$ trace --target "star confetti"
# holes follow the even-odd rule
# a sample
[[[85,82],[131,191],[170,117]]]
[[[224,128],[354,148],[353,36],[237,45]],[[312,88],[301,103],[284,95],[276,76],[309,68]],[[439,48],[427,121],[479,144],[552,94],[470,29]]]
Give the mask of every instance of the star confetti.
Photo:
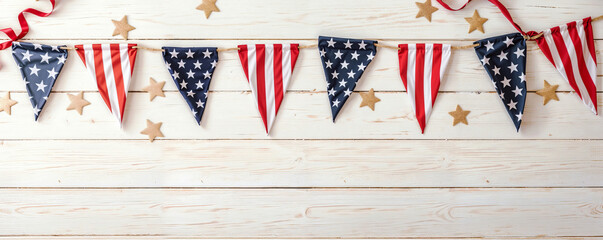
[[[70,104],[66,110],[75,110],[80,114],[78,115],[82,115],[83,109],[86,106],[91,105],[89,104],[91,103],[84,99],[83,93],[81,90],[78,95],[67,94],[68,98],[69,96]]]
[[[544,88],[536,91],[536,94],[542,96],[544,100],[542,105],[546,105],[550,100],[554,100],[559,101],[558,97],[557,96],[556,91],[559,85],[550,85],[545,79],[544,82]]]
[[[207,20],[208,17],[209,18],[212,12],[220,12],[219,8],[216,5],[217,0],[203,0],[202,4],[198,5],[196,9],[204,11]]]
[[[485,32],[483,28],[483,24],[489,19],[480,17],[480,16],[477,10],[475,10],[473,16],[465,19],[470,25],[468,33],[470,33],[476,30],[479,30],[480,32],[485,33]]]
[[[156,96],[165,97],[163,89],[165,82],[165,81],[157,83],[153,78],[150,78],[149,81],[149,85],[147,86],[142,89],[143,91],[147,91],[149,94],[150,101],[154,101],[153,100]]]
[[[431,1],[432,0],[427,0],[423,3],[417,2],[415,2],[418,8],[419,8],[419,12],[417,13],[416,18],[425,17],[430,23],[431,21],[431,14],[438,10],[438,8],[432,6]]]
[[[112,20],[113,24],[115,25],[115,29],[112,36],[121,35],[126,41],[128,38],[128,32],[133,30],[136,29],[136,28],[128,24],[127,17],[128,16],[123,16],[123,17],[120,21]]]
[[[7,92],[5,96],[6,97],[0,98],[0,112],[4,111],[9,115],[11,115],[11,107],[16,104],[17,104],[17,101],[12,100],[10,97],[10,92]]]
[[[470,111],[465,111],[459,106],[461,105],[457,105],[456,110],[448,113],[454,118],[453,125],[454,126],[461,122],[465,124],[466,125],[468,125],[467,119],[466,118]]]
[[[153,123],[153,122],[147,119],[147,127],[140,132],[141,134],[148,135],[149,141],[152,142],[154,141],[156,137],[164,137],[164,136],[160,130],[162,123],[162,122],[157,123]]]
[[[374,111],[375,105],[377,102],[381,101],[379,98],[375,97],[373,88],[371,88],[368,93],[362,93],[361,91],[360,96],[362,97],[362,101],[360,105],[360,107],[368,106],[370,108]]]

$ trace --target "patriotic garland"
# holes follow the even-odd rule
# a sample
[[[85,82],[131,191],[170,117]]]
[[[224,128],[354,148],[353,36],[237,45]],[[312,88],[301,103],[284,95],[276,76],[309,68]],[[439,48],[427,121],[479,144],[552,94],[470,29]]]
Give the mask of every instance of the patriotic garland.
[[[401,44],[396,47],[384,45],[372,40],[329,37],[319,36],[317,45],[303,46],[296,44],[256,44],[240,45],[236,48],[222,49],[211,47],[164,47],[160,49],[147,48],[131,44],[97,44],[77,45],[73,47],[42,45],[15,41],[27,34],[29,28],[23,14],[28,12],[44,18],[53,12],[46,13],[33,9],[26,9],[18,15],[22,30],[17,36],[11,28],[1,29],[11,40],[0,44],[0,50],[12,46],[13,56],[19,67],[34,109],[34,116],[36,121],[68,55],[66,50],[75,50],[96,83],[101,96],[110,111],[122,125],[127,96],[138,49],[161,51],[168,70],[197,123],[200,124],[207,100],[207,95],[215,67],[218,63],[218,52],[237,50],[246,77],[248,81],[267,134],[273,125],[291,79],[300,49],[318,47],[324,71],[328,101],[334,121],[364,72],[376,55],[378,47],[396,49],[398,53],[400,76],[411,101],[420,129],[424,131],[453,49],[474,48],[479,60],[490,77],[494,87],[518,132],[519,131],[526,99],[526,40],[534,40],[548,59],[556,68],[592,112],[597,114],[596,75],[596,58],[592,26],[592,21],[603,19],[603,15],[593,19],[589,17],[549,29],[539,33],[533,31],[525,32],[514,22],[505,7],[496,0],[488,0],[497,6],[519,32],[479,40],[468,46],[453,46],[441,43],[429,44],[424,43]],[[469,1],[459,9],[453,9],[441,0],[437,0],[446,9],[456,11],[465,7]],[[51,0],[53,10],[55,1]]]

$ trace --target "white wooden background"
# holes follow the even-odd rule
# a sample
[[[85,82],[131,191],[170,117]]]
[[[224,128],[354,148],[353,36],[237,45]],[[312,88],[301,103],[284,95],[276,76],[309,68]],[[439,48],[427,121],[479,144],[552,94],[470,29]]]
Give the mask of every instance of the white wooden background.
[[[425,133],[421,134],[398,74],[396,51],[381,48],[359,84],[356,92],[374,88],[379,99],[374,112],[358,106],[362,99],[354,93],[333,125],[317,49],[303,49],[285,99],[270,136],[266,136],[235,51],[220,53],[220,62],[214,76],[202,126],[197,126],[156,52],[140,51],[127,104],[124,129],[119,129],[96,91],[96,86],[73,51],[37,124],[34,120],[25,88],[9,50],[0,51],[0,94],[10,91],[17,103],[11,116],[0,112],[0,238],[39,239],[119,239],[198,238],[205,239],[310,238],[467,239],[474,238],[603,239],[603,119],[590,113],[532,41],[528,53],[528,95],[521,132],[517,133],[472,49],[455,51]],[[440,10],[434,13],[432,23],[415,18],[417,11],[414,1],[309,0],[301,1],[263,0],[248,1],[218,0],[219,11],[206,20],[202,12],[194,9],[202,0],[163,1],[159,0],[60,0],[55,13],[49,18],[28,17],[32,29],[25,41],[70,45],[94,42],[124,42],[112,36],[112,20],[127,15],[134,28],[129,40],[147,47],[176,46],[209,46],[232,47],[240,43],[284,42],[314,43],[319,35],[375,39],[391,45],[407,42],[442,42],[461,45],[483,38],[515,31],[497,9],[484,0],[476,0],[461,12],[447,12],[433,0]],[[601,0],[504,0],[511,13],[525,30],[540,30],[585,17],[603,15]],[[16,14],[26,7],[49,9],[48,1],[2,1],[0,9],[0,27],[17,26]],[[542,87],[544,79],[559,86],[559,100],[544,106],[534,91]],[[82,91],[91,103],[80,117],[75,111],[65,111],[69,102],[66,94]],[[147,118],[161,123],[165,137],[150,143],[140,133]],[[150,101],[143,89],[150,76],[165,83],[166,97]],[[594,23],[598,59],[598,89],[602,89],[603,21]],[[484,24],[486,33],[467,33],[468,25],[463,18],[471,16],[474,9],[490,20]],[[449,114],[457,104],[470,111],[469,124],[452,127]],[[603,92],[598,91],[598,106],[602,110]]]

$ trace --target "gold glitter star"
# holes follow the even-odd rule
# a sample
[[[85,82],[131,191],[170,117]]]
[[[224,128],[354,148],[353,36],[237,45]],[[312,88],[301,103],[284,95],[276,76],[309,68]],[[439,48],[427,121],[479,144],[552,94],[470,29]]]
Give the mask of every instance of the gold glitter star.
[[[465,111],[459,106],[461,105],[457,105],[456,110],[448,113],[454,118],[453,125],[454,126],[461,122],[465,124],[466,125],[468,125],[467,119],[466,118],[470,111]]]
[[[416,18],[423,17],[425,17],[430,23],[431,21],[431,14],[438,10],[438,8],[432,6],[431,1],[432,0],[426,0],[425,3],[415,2],[418,8],[419,8],[419,12],[417,13]]]
[[[206,16],[206,19],[209,18],[212,12],[220,12],[219,8],[216,5],[217,0],[203,0],[202,4],[199,5],[196,9],[204,11]]]
[[[374,111],[375,107],[375,104],[380,101],[381,101],[379,98],[375,97],[373,88],[371,88],[368,93],[365,93],[361,92],[360,95],[362,97],[362,101],[360,105],[360,107],[368,106],[370,108]]]
[[[0,98],[0,112],[4,111],[9,115],[11,115],[11,107],[16,104],[17,104],[17,101],[12,100],[10,97],[10,92],[7,92],[5,96],[6,97]]]
[[[126,41],[128,38],[128,32],[133,30],[136,28],[128,24],[127,17],[128,16],[124,16],[120,21],[112,20],[113,24],[115,25],[115,29],[112,36],[121,35]]]
[[[157,123],[153,123],[153,122],[147,119],[147,127],[140,132],[141,134],[148,135],[150,142],[153,142],[154,141],[156,137],[164,137],[164,136],[160,130],[162,123],[162,122]]]
[[[546,105],[550,100],[554,100],[559,101],[556,91],[559,85],[550,85],[545,79],[544,82],[544,88],[536,91],[536,94],[542,96],[544,99],[543,105]]]
[[[470,25],[468,34],[476,30],[478,30],[483,33],[485,33],[483,28],[483,24],[489,19],[485,18],[481,18],[477,10],[475,10],[473,16],[465,19]]]

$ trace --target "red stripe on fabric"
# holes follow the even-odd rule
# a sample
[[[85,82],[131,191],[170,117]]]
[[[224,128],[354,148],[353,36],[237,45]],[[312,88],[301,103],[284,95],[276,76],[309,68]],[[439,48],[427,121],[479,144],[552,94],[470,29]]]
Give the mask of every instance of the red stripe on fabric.
[[[551,28],[552,32],[552,36],[564,69],[566,73],[567,78],[570,85],[582,99],[582,95],[576,83],[570,57],[569,58],[569,53],[565,45],[562,35],[561,35],[559,27]]]
[[[551,53],[551,50],[545,38],[546,37],[541,37],[537,39],[536,40],[539,47],[542,52],[551,63],[556,67],[556,65]]]
[[[245,74],[248,81],[249,83],[248,64],[248,50],[247,45],[239,45],[238,48],[238,52],[241,63]]]
[[[408,44],[399,44],[399,48],[398,52],[399,62],[400,75],[406,90],[408,91],[407,82],[407,77],[408,57]]]
[[[416,44],[416,53],[415,76],[415,96],[416,116],[420,126],[424,133],[425,122],[424,89],[424,78],[425,56],[425,44]]]
[[[586,88],[588,94],[596,109],[597,102],[596,99],[597,98],[596,93],[596,87],[592,78],[591,77],[586,64],[585,57],[591,57],[589,56],[584,56],[583,51],[582,41],[577,31],[576,27],[578,27],[576,22],[567,23],[569,35],[573,43],[576,54],[577,62],[581,79]]]
[[[292,44],[290,45],[291,55],[291,71],[293,74],[293,70],[296,64],[297,59],[299,55],[299,44]]]
[[[92,46],[94,58],[94,63],[96,78],[97,85],[100,94],[103,99],[111,112],[114,110],[111,107],[110,101],[107,89],[104,68],[102,49],[102,44],[93,44]]]
[[[587,45],[589,48],[590,53],[596,65],[596,63],[597,63],[594,43],[594,39],[593,34],[591,17],[588,17],[583,19],[583,26],[584,28]],[[596,108],[596,103],[595,106]]]
[[[86,61],[85,58],[85,52],[83,48],[83,45],[75,45],[74,48],[75,48],[78,55],[84,64],[85,67],[87,67]]]
[[[135,46],[137,46],[137,44],[128,44],[128,53],[130,64],[130,70],[131,70],[130,74],[132,75],[133,73],[135,62],[137,54],[137,48],[132,48]]]
[[[274,57],[273,61],[274,73],[274,82],[275,104],[275,114],[278,113],[279,108],[283,98],[283,67],[282,69],[283,63],[283,50],[281,44],[274,44],[273,49],[274,47]]]
[[[122,60],[120,54],[120,48],[119,44],[110,44],[111,60],[116,89],[119,107],[120,107],[120,119],[124,120],[123,119],[123,115],[125,106],[126,98],[126,93],[124,89],[124,82],[122,70]]]
[[[440,71],[441,69],[443,45],[441,44],[434,44],[433,55],[432,67],[431,80],[431,100],[432,106],[433,108],[438,93],[441,80]]]
[[[266,99],[265,78],[265,44],[256,44],[256,59],[257,67],[256,65],[257,77],[257,82],[256,86],[257,94],[257,98],[259,111],[264,123],[266,131],[268,134],[267,119]]]

